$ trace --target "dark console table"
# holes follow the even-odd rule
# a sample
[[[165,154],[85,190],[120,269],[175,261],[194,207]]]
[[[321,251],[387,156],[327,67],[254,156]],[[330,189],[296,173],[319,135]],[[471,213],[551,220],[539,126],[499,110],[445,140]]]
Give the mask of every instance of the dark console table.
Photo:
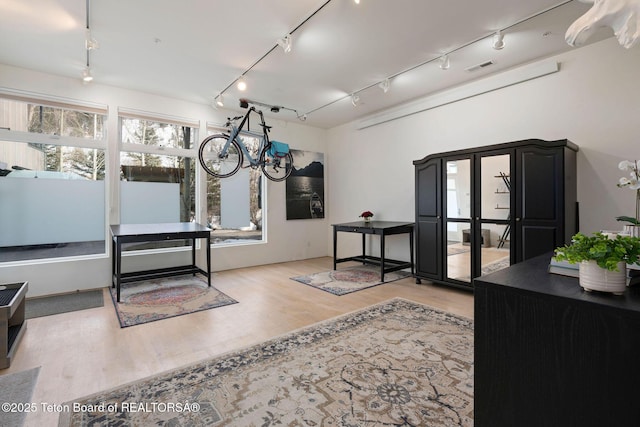
[[[411,268],[411,274],[414,275],[413,248],[413,237],[414,223],[395,222],[385,221],[358,221],[349,223],[333,224],[333,269],[336,270],[336,264],[348,261],[357,261],[380,266],[381,281],[384,281],[384,274],[390,272],[407,268]],[[385,237],[389,235],[404,234],[409,234],[410,262],[389,259],[385,257]],[[355,256],[337,259],[337,232],[345,232],[358,233],[362,234],[362,254]],[[365,239],[367,234],[380,236],[380,257],[366,255],[366,241]]]
[[[136,224],[129,224],[111,225],[112,245],[112,286],[116,288],[118,303],[120,299],[120,289],[122,283],[187,274],[201,273],[207,277],[209,286],[211,286],[210,265],[210,229],[197,223],[184,223]],[[191,265],[173,267],[126,273],[121,273],[122,244],[137,242],[176,240],[184,240],[192,239],[192,261]],[[206,271],[196,266],[196,239],[206,239],[207,267]]]
[[[640,407],[635,400],[640,384],[640,287],[631,287],[621,296],[585,292],[579,287],[578,279],[548,273],[549,253],[474,280],[475,308],[475,401],[474,405],[475,427],[539,427],[640,426]]]

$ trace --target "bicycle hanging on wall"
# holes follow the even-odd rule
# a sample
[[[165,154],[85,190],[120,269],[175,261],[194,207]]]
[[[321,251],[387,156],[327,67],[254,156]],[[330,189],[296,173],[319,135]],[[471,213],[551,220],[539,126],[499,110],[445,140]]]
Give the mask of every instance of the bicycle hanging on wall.
[[[232,176],[242,167],[260,168],[267,178],[277,182],[285,180],[292,173],[293,159],[287,144],[275,141],[270,141],[268,133],[272,127],[265,124],[263,112],[251,106],[245,115],[228,118],[225,125],[228,129],[228,133],[216,134],[209,136],[202,141],[199,150],[199,160],[206,173],[218,178],[224,178]],[[240,134],[259,138],[259,142],[256,159],[251,155],[243,139]],[[259,114],[262,133],[251,132],[248,125],[251,113]],[[244,166],[244,158],[248,159],[248,165]],[[242,118],[239,126],[235,123]],[[248,129],[243,130],[246,124]]]

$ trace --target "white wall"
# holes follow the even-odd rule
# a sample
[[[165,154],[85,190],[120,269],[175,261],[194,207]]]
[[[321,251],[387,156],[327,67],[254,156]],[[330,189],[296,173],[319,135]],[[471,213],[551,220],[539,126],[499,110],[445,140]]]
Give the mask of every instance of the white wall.
[[[634,215],[633,192],[615,187],[621,172],[616,168],[619,160],[640,158],[639,82],[640,58],[638,49],[624,50],[612,39],[556,56],[561,65],[560,72],[362,130],[352,123],[326,131],[296,123],[272,120],[272,138],[289,143],[293,148],[325,153],[325,167],[327,219],[286,221],[284,184],[268,182],[268,205],[265,217],[268,222],[268,244],[219,248],[212,251],[212,267],[218,270],[323,256],[332,253],[331,223],[356,221],[362,211],[371,209],[379,220],[414,221],[414,169],[412,161],[433,153],[531,138],[552,139],[567,138],[581,147],[578,156],[578,198],[581,204],[581,231],[621,228],[614,218],[619,215]],[[115,113],[118,106],[201,120],[201,138],[206,120],[221,123],[230,112],[213,110],[208,106],[95,84],[84,85],[78,81],[0,65],[0,86],[107,104],[111,113],[108,125],[109,147],[116,143],[118,132]],[[91,260],[60,261],[36,265],[0,266],[0,281],[30,280],[30,296],[106,286],[110,283],[110,260],[106,256]],[[189,253],[180,256],[163,254],[126,260],[131,267],[182,264]],[[405,235],[388,238],[389,255],[401,259],[409,259]],[[338,256],[359,252],[359,236],[342,233]],[[119,208],[117,193],[113,190],[107,202],[109,222],[117,223]],[[106,188],[118,187],[118,176],[110,176]],[[111,149],[110,160],[117,154]]]
[[[224,110],[214,110],[210,106],[93,83],[85,85],[78,79],[65,78],[0,64],[0,87],[26,91],[69,99],[108,105],[109,115],[107,122],[108,148],[107,154],[111,169],[106,181],[107,195],[105,216],[108,224],[119,224],[120,207],[118,191],[119,179],[114,167],[117,161],[118,128],[117,113],[119,107],[200,121],[200,141],[206,134],[206,122],[224,123],[225,118],[237,113]],[[285,184],[269,182],[267,184],[267,212],[263,214],[263,223],[267,221],[267,243],[218,248],[212,250],[212,269],[216,271],[241,267],[324,256],[328,254],[328,218],[300,221],[287,221],[285,209]],[[57,293],[110,286],[111,262],[108,255],[83,259],[28,263],[9,263],[0,265],[0,283],[26,280],[30,281],[29,296]],[[273,126],[270,137],[288,143],[292,148],[325,153],[327,131],[298,123],[286,122],[280,119],[269,119],[268,123]],[[166,254],[128,256],[123,263],[124,270],[186,264],[190,260],[190,251]],[[204,265],[204,250],[199,253],[199,265]],[[203,202],[199,207],[200,214],[204,216],[205,207]],[[202,178],[204,172],[198,170],[198,177]],[[107,237],[108,225],[104,228]]]
[[[357,122],[329,130],[328,165],[330,218],[332,222],[354,221],[364,209],[374,211],[376,219],[414,221],[414,169],[412,161],[434,153],[532,138],[552,140],[567,138],[578,145],[578,199],[580,203],[580,230],[589,233],[602,229],[622,229],[615,217],[621,215],[634,215],[634,196],[632,191],[615,187],[622,172],[616,167],[622,159],[640,159],[640,49],[622,49],[613,38],[554,57],[560,64],[560,72],[361,130],[357,130]],[[408,259],[406,243],[399,241],[389,248],[390,254]],[[352,248],[344,249],[357,251],[358,240],[352,240]]]

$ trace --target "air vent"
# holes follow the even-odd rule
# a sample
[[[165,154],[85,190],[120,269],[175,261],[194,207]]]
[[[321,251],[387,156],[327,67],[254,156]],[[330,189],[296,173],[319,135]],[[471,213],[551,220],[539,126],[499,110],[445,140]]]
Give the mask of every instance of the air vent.
[[[495,63],[491,60],[489,60],[484,62],[467,68],[467,69],[464,70],[468,72],[473,72],[486,67],[493,65]]]

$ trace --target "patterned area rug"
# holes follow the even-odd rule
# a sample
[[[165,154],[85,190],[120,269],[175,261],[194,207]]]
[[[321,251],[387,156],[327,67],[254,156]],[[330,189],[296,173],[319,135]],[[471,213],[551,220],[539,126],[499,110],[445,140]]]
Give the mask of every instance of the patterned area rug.
[[[214,308],[236,303],[238,302],[213,287],[208,287],[207,282],[196,276],[189,275],[172,278],[159,279],[123,284],[121,288],[121,302],[117,304],[116,289],[110,288],[113,303],[122,328],[126,327]]]
[[[447,255],[454,255],[471,252],[470,251],[470,246],[465,246],[461,244],[457,243],[455,244],[451,244],[447,245]]]
[[[420,304],[397,298],[360,311],[339,317],[245,349],[67,403],[68,407],[79,409],[61,413],[59,426],[117,425],[206,426],[473,426],[473,322]]]
[[[406,277],[410,277],[410,273],[403,271],[398,271],[384,274],[384,282],[380,282],[380,268],[376,266],[366,265],[345,268],[303,276],[293,277],[291,279],[336,295],[342,295],[358,291],[364,289],[395,281]]]

